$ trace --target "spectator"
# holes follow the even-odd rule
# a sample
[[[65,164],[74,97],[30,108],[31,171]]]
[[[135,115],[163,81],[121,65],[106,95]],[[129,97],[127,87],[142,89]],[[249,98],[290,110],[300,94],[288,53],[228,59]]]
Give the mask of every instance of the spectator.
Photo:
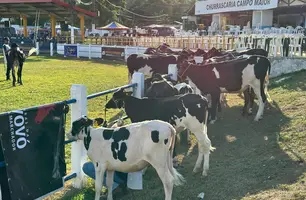
[[[4,45],[3,43],[3,48],[5,55],[7,68],[6,73],[6,80],[10,80],[10,70],[11,70],[8,57],[8,53],[10,50],[9,42],[9,38],[5,37],[3,41]]]

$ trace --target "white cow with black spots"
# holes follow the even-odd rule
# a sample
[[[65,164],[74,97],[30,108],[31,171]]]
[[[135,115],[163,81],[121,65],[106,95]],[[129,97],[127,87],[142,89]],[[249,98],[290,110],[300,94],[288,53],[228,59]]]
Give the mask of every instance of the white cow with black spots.
[[[113,129],[107,128],[92,128],[93,120],[86,118],[88,117],[83,117],[73,122],[71,130],[68,137],[71,139],[79,139],[84,141],[84,145],[87,150],[87,154],[95,166],[95,171],[96,175],[95,186],[96,193],[95,196],[95,200],[99,200],[103,182],[103,178],[105,171],[107,174],[106,184],[108,188],[108,195],[107,200],[112,200],[112,190],[114,171],[125,172],[134,172],[139,171],[151,164],[156,170],[163,184],[165,193],[165,200],[171,200],[173,187],[175,185],[183,184],[184,178],[173,168],[172,157],[176,131],[169,123],[157,120],[139,122]]]

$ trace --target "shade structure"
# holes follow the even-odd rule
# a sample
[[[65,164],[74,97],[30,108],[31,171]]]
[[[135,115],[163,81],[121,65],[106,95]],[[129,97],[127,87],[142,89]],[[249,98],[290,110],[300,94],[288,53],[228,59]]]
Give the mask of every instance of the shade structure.
[[[129,28],[125,26],[120,24],[121,23],[115,22],[111,22],[111,23],[103,27],[99,27],[95,29],[100,30],[128,30]]]

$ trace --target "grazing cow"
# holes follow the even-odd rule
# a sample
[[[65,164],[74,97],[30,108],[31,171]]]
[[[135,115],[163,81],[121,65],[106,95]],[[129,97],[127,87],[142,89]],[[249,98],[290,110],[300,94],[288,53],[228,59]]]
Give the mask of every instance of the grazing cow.
[[[25,61],[26,57],[22,50],[19,47],[16,43],[12,43],[10,51],[8,53],[8,63],[12,71],[13,81],[13,86],[16,86],[15,66],[19,67],[18,68],[17,75],[17,83],[20,83],[18,84],[23,85],[22,80],[22,74],[23,64]]]
[[[168,68],[169,64],[179,64],[188,58],[184,55],[150,55],[142,54],[144,55],[131,54],[127,59],[127,65],[129,73],[128,72],[129,78],[129,83],[134,72],[141,72],[143,73],[145,77],[150,77],[154,74],[156,73],[163,74],[167,74],[168,72]]]
[[[87,117],[83,117],[73,122],[71,132],[68,134],[70,139],[76,139],[83,140],[88,156],[94,164],[96,176],[95,183],[95,200],[99,200],[103,182],[103,178],[105,171],[107,175],[106,183],[109,190],[107,200],[112,200],[112,190],[114,171],[126,172],[132,172],[139,171],[150,165],[154,167],[163,183],[165,195],[165,200],[171,200],[173,188],[174,185],[179,185],[183,183],[184,179],[181,174],[179,174],[173,166],[172,159],[176,131],[169,123],[158,120],[146,121],[135,123],[114,129],[108,128],[93,128],[93,120],[87,118]]]
[[[216,63],[213,63],[205,65],[195,65],[186,61],[180,68],[179,71],[179,75],[182,80],[186,79],[188,76],[196,86],[202,92],[206,94],[210,94],[212,99],[211,122],[212,124],[216,119],[216,108],[219,101],[221,92],[237,92],[240,90],[244,91],[249,85],[253,88],[256,95],[259,101],[259,108],[255,120],[256,121],[260,120],[262,117],[264,109],[264,104],[266,101],[265,86],[264,84],[266,77],[270,72],[271,65],[269,60],[265,57],[261,56],[250,56],[247,58],[238,58],[233,60]]]
[[[201,165],[204,157],[203,171],[201,175],[206,176],[209,168],[209,157],[210,151],[214,149],[211,145],[211,141],[208,137],[207,132],[208,101],[201,95],[191,94],[181,95],[164,98],[147,98],[139,99],[132,96],[128,96],[122,89],[114,93],[112,99],[104,106],[108,109],[113,108],[124,108],[127,115],[133,123],[148,120],[152,120],[156,119],[168,122],[175,127],[178,132],[186,128],[195,134],[199,144],[199,154],[193,171],[197,172],[201,169]]]

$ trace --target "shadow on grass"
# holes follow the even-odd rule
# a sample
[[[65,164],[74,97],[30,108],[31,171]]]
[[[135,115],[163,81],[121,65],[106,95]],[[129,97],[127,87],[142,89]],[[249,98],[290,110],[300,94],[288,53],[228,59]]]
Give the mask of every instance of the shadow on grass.
[[[195,163],[198,151],[196,149],[192,156],[185,158],[183,162],[183,167],[180,171],[188,182],[174,193],[174,199],[195,199],[199,193],[204,192],[205,198],[210,200],[239,199],[247,195],[257,193],[264,190],[271,189],[280,184],[291,184],[297,181],[300,176],[306,171],[305,167],[301,166],[301,161],[294,161],[279,147],[278,140],[280,132],[282,127],[290,123],[290,119],[282,113],[277,103],[273,103],[273,105],[265,109],[264,119],[259,122],[253,122],[254,116],[245,118],[240,115],[242,107],[238,106],[224,109],[223,115],[223,119],[218,121],[217,123],[208,127],[208,133],[213,145],[216,149],[211,155],[209,176],[205,178],[200,177],[200,174],[196,175],[192,175],[192,170]]]
[[[210,166],[210,170],[207,177],[203,177],[199,174],[193,174],[192,170],[196,160],[198,151],[195,147],[192,153],[184,158],[181,167],[177,168],[187,181],[184,185],[174,188],[172,200],[187,200],[197,199],[198,193],[205,192],[205,199],[214,200],[224,200],[237,199],[266,190],[275,188],[278,184],[291,184],[296,182],[306,169],[301,163],[301,160],[293,161],[279,146],[278,142],[281,129],[292,121],[282,113],[277,103],[273,103],[272,105],[265,108],[264,119],[259,122],[254,122],[254,115],[249,117],[242,117],[241,112],[242,106],[236,106],[228,108],[224,108],[221,119],[215,124],[208,127],[208,133],[213,145],[217,149],[211,153]],[[129,193],[120,199],[131,200],[157,200],[164,199],[164,191],[160,180],[154,168],[149,167],[144,177],[143,190],[139,191],[129,190]],[[65,192],[65,196],[61,199],[94,199],[94,187],[92,186],[81,191],[73,190]],[[186,156],[185,146],[178,149],[183,151]],[[253,111],[258,111],[256,107]]]

